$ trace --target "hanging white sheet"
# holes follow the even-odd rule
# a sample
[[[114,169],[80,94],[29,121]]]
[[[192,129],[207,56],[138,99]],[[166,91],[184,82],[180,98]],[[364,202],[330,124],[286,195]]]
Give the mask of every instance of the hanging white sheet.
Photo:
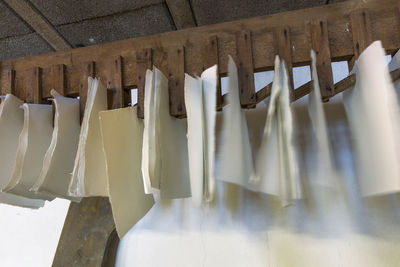
[[[88,80],[88,94],[79,139],[79,143],[72,174],[72,179],[69,188],[70,195],[79,197],[96,196],[108,196],[107,183],[106,163],[102,147],[99,118],[99,112],[103,110],[107,110],[107,90],[98,79],[93,79],[89,77]]]
[[[212,201],[215,189],[214,166],[215,144],[216,101],[217,83],[217,67],[216,65],[202,72],[201,78],[194,78],[187,74],[185,76],[185,102],[188,126],[187,133],[189,158],[190,180],[192,199],[197,207],[204,201],[208,202]]]
[[[54,196],[45,192],[33,192],[29,190],[38,179],[41,171],[44,157],[46,152],[49,147],[53,130],[53,114],[51,105],[29,104],[23,104],[22,107],[24,111],[24,125],[20,135],[17,154],[16,161],[11,180],[3,190],[19,195],[31,198],[39,198],[49,200],[54,199]]]
[[[385,54],[380,41],[376,41],[367,48],[360,56],[355,65],[356,79],[356,83],[354,87],[345,91],[343,97],[350,123],[350,128],[355,144],[357,168],[361,191],[364,196],[371,196],[391,193],[400,191],[400,145],[399,134],[400,130],[399,121],[399,108],[392,82],[390,78],[385,58]]]
[[[248,185],[248,181],[253,172],[253,162],[246,120],[245,113],[241,108],[239,94],[237,67],[233,59],[229,55],[228,70],[228,83],[227,106],[223,109],[222,132],[222,138],[218,148],[219,151],[217,161],[218,161],[218,165],[216,178],[223,181],[246,186]]]
[[[54,128],[52,134],[51,142],[45,154],[39,178],[30,190],[37,192],[47,192],[63,198],[71,199],[68,195],[68,188],[71,178],[71,173],[73,169],[73,165],[78,145],[78,141],[80,128],[79,109],[79,100],[74,98],[70,98],[59,95],[55,90],[51,90],[51,94],[53,98],[53,102],[55,107],[54,124]]]
[[[155,125],[159,124],[159,129],[156,133],[160,148],[161,168],[160,195],[162,199],[183,198],[191,196],[190,191],[189,162],[188,164],[188,150],[186,138],[186,120],[172,117],[169,112],[169,98],[168,81],[161,71],[154,67],[155,90],[156,112]]]
[[[142,160],[142,169],[145,193],[149,194],[154,193],[159,193],[161,175],[160,171],[161,165],[160,154],[160,150],[157,136],[159,124],[156,124],[156,111],[159,104],[156,103],[155,94],[155,83],[154,72],[147,69],[146,74],[144,104],[144,128],[143,137]]]
[[[298,199],[302,197],[300,178],[298,170],[298,165],[295,152],[295,148],[293,144],[293,123],[290,104],[288,75],[284,63],[281,63],[278,57],[275,58],[275,69],[273,85],[271,91],[271,95],[268,102],[268,108],[263,137],[259,151],[256,160],[256,165],[255,172],[250,179],[248,187],[252,190],[262,192],[273,195],[279,196],[283,205],[289,205],[293,199]]]
[[[137,118],[137,107],[130,107],[128,108],[118,109],[100,112],[100,122],[104,154],[105,154],[108,183],[109,198],[118,235],[121,239],[133,226],[145,215],[154,204],[154,200],[152,195],[145,194],[143,190],[143,182],[141,170],[141,164],[143,133],[143,124],[141,120]]]

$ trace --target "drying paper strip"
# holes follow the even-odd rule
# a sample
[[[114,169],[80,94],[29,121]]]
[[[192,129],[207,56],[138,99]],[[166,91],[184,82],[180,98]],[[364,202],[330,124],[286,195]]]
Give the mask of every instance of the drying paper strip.
[[[201,78],[194,78],[187,74],[185,76],[185,102],[187,114],[188,129],[187,133],[189,157],[190,181],[192,197],[194,203],[197,207],[202,203],[203,199],[208,202],[213,200],[215,190],[214,167],[215,139],[216,106],[217,74],[217,67],[216,65],[202,72]]]
[[[39,178],[31,189],[32,191],[47,192],[63,198],[71,199],[68,195],[68,188],[71,178],[71,173],[73,169],[74,158],[77,150],[80,127],[79,110],[79,100],[74,98],[68,98],[60,95],[53,89],[51,93],[55,107],[54,126],[50,145],[45,154]]]
[[[155,90],[154,86],[155,82],[154,75],[153,71],[147,69],[146,74],[145,86],[144,109],[144,130],[143,137],[142,160],[142,170],[144,182],[144,189],[147,194],[155,193],[159,192],[160,180],[161,173],[160,172],[160,153],[159,149],[158,140],[156,137],[156,133],[158,130],[159,125],[155,123],[156,113]]]
[[[93,79],[89,77],[88,81],[89,85],[89,90],[79,138],[78,150],[76,155],[69,192],[73,196],[81,197],[94,196],[108,196],[106,167],[105,166],[106,161],[102,149],[102,142],[100,130],[99,116],[99,112],[107,109],[107,90],[98,79]]]
[[[160,193],[161,198],[164,199],[181,198],[190,197],[190,184],[188,160],[188,150],[186,138],[186,121],[183,119],[178,119],[170,116],[169,109],[169,98],[168,81],[161,71],[154,67],[156,113],[156,125],[159,125],[159,131],[155,134],[159,141],[161,158],[161,170]]]
[[[249,178],[253,172],[253,163],[248,131],[245,114],[240,105],[237,68],[233,60],[229,55],[228,70],[228,86],[227,105],[222,112],[223,114],[221,141],[219,149],[219,163],[217,179],[228,182],[238,184],[243,186],[247,186]]]
[[[369,196],[396,192],[400,190],[400,178],[399,153],[400,145],[399,134],[400,130],[399,123],[399,108],[395,92],[388,70],[385,59],[385,54],[380,41],[376,41],[369,46],[360,56],[356,63],[356,83],[354,87],[343,92],[343,98],[350,123],[350,129],[355,145],[357,168],[361,193],[365,196]]]
[[[39,177],[46,151],[49,147],[53,130],[53,122],[52,105],[27,104],[23,104],[24,116],[24,125],[21,133],[19,137],[19,141],[16,161],[12,177],[10,183],[2,190],[19,195],[31,198],[39,198],[49,200],[55,199],[53,195],[43,192],[38,192],[36,193],[28,190],[32,187]]]
[[[274,80],[268,105],[267,114],[263,137],[258,155],[257,155],[255,172],[249,180],[248,188],[254,191],[258,191],[273,195],[279,196],[281,200],[282,205],[289,205],[293,199],[298,199],[302,197],[300,179],[298,169],[298,164],[293,143],[293,124],[290,104],[288,75],[284,63],[281,63],[278,57],[275,58],[275,67]]]
[[[311,125],[316,138],[317,152],[316,150],[317,155],[316,158],[318,162],[316,165],[317,169],[316,179],[313,179],[316,183],[322,186],[334,186],[334,182],[333,178],[334,172],[331,144],[328,136],[328,132],[324,109],[321,96],[318,77],[316,66],[316,56],[314,51],[311,51],[312,67],[312,73],[313,87],[308,97],[308,112],[311,119]]]
[[[126,108],[100,112],[100,120],[104,154],[107,162],[106,166],[108,177],[109,198],[118,235],[121,239],[136,223],[150,210],[154,203],[153,195],[145,194],[143,190],[143,182],[141,168],[143,125],[142,121],[137,118],[137,107]]]

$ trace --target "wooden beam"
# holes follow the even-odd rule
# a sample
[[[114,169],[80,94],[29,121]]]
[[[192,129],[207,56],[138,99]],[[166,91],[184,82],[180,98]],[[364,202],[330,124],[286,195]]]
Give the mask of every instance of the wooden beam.
[[[366,9],[359,9],[351,12],[350,17],[350,23],[351,27],[353,44],[353,49],[356,60],[360,55],[373,41],[371,21],[369,11]]]
[[[64,50],[68,50],[72,48],[72,47],[58,32],[54,27],[29,1],[25,0],[4,0],[5,3],[12,9],[45,40],[57,51]]]
[[[39,67],[35,67],[28,70],[27,69],[26,82],[26,97],[25,101],[28,103],[42,104],[43,102],[42,85],[42,69]]]
[[[5,76],[3,79],[3,84],[2,89],[1,91],[2,95],[11,94],[15,95],[16,90],[14,89],[16,88],[15,84],[16,80],[15,73],[16,73],[14,69],[10,68],[5,70],[6,75]]]
[[[251,32],[247,30],[243,30],[236,33],[236,53],[238,69],[239,95],[240,93],[240,103],[242,107],[251,108],[255,107],[256,101],[255,87],[254,80],[254,71],[253,56],[252,41]]]
[[[151,48],[147,48],[136,52],[137,74],[137,100],[138,98],[137,105],[137,114],[138,118],[144,118],[144,108],[145,86],[145,82],[146,72],[148,69],[152,69],[152,50]]]
[[[110,103],[112,103],[111,106],[112,109],[125,107],[124,106],[124,92],[122,82],[122,58],[123,57],[119,56],[114,59],[110,65],[111,67],[110,79],[108,81],[108,88],[111,92],[109,96],[111,96]]]
[[[185,66],[184,47],[182,46],[177,46],[168,48],[167,58],[168,72],[169,95],[170,101],[170,114],[175,117],[182,118],[186,117],[186,111],[184,97],[184,75],[185,71],[184,66]]]
[[[314,20],[309,23],[311,40],[311,48],[315,51],[316,55],[316,66],[318,75],[318,79],[321,93],[322,100],[327,100],[334,95],[334,89],[333,76],[331,64],[331,57],[329,43],[327,22],[324,20]]]
[[[169,10],[175,25],[178,30],[181,29],[187,28],[196,27],[196,24],[189,0],[166,0],[166,4]]]
[[[51,66],[52,84],[52,89],[56,90],[58,93],[65,96],[66,88],[66,75],[65,77],[66,66],[63,64],[59,64]]]

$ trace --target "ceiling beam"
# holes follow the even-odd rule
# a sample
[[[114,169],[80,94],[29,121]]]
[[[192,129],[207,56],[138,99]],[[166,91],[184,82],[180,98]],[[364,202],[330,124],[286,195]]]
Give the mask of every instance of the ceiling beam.
[[[193,12],[192,11],[189,0],[166,0],[166,3],[171,15],[175,25],[177,29],[178,30],[186,28],[196,27],[196,24]]]
[[[71,49],[72,47],[58,32],[50,22],[27,0],[3,0],[8,6],[11,9],[25,21],[35,31],[45,40],[57,51]]]

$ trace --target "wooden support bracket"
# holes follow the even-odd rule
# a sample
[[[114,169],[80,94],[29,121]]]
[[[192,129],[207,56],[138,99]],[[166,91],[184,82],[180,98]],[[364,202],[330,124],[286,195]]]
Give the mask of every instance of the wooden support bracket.
[[[254,108],[256,104],[256,99],[254,79],[254,69],[253,58],[252,45],[251,32],[247,30],[243,30],[236,33],[236,46],[238,65],[238,73],[240,100],[241,106],[245,108]]]
[[[284,60],[288,72],[289,78],[289,82],[291,90],[290,91],[290,99],[293,100],[294,98],[294,84],[293,80],[292,59],[292,48],[290,32],[290,28],[287,26],[281,26],[283,27],[278,27],[274,29],[273,33],[274,37],[274,46],[275,54],[279,56],[281,60]]]
[[[83,64],[81,73],[82,73],[79,86],[80,109],[80,116],[82,122],[82,120],[86,103],[87,96],[88,90],[88,77],[90,77],[94,78],[95,76],[95,63],[91,61],[92,62],[87,62]]]
[[[354,11],[350,13],[350,22],[352,34],[353,46],[354,56],[349,63],[349,67],[350,71],[353,68],[355,61],[366,48],[373,42],[372,29],[370,17],[368,9],[360,9]]]
[[[65,96],[66,92],[66,79],[65,75],[66,67],[64,64],[58,64],[56,65],[52,65],[51,67],[52,85],[52,89],[56,90],[58,93]]]
[[[182,118],[186,117],[186,111],[184,97],[184,48],[185,47],[181,46],[168,47],[167,57],[169,92],[170,112],[171,116]]]
[[[7,72],[6,78],[3,82],[2,87],[2,92],[1,90],[2,95],[5,95],[9,93],[15,95],[15,84],[16,80],[15,73],[16,73],[14,69],[8,69]]]
[[[215,65],[217,65],[217,73],[218,77],[217,90],[217,110],[220,110],[222,108],[223,98],[222,100],[221,86],[219,76],[219,69],[218,48],[218,41],[217,36],[214,35],[209,38],[205,40],[204,44],[201,49],[201,54],[203,66],[202,67],[203,72],[206,69]]]
[[[395,10],[395,14],[397,22],[398,33],[399,41],[400,39],[400,5],[396,7]]]
[[[322,100],[326,101],[327,100],[334,95],[334,89],[333,76],[331,64],[331,56],[330,52],[329,43],[327,21],[325,20],[314,20],[309,23],[310,30],[311,44],[312,49],[316,52],[316,65],[317,71]]]
[[[26,81],[26,99],[25,99],[27,103],[32,103],[39,104],[43,103],[42,81],[42,69],[39,67],[35,67],[27,70]]]
[[[118,56],[113,60],[112,64],[110,76],[107,83],[109,91],[108,98],[109,103],[109,107],[113,109],[125,107],[124,106],[125,103],[124,100],[126,93],[124,93],[122,82],[122,56]]]
[[[136,52],[137,75],[137,97],[138,101],[137,102],[137,117],[143,119],[144,117],[144,107],[145,85],[145,81],[146,73],[147,69],[152,69],[152,50],[151,48],[147,48]]]

